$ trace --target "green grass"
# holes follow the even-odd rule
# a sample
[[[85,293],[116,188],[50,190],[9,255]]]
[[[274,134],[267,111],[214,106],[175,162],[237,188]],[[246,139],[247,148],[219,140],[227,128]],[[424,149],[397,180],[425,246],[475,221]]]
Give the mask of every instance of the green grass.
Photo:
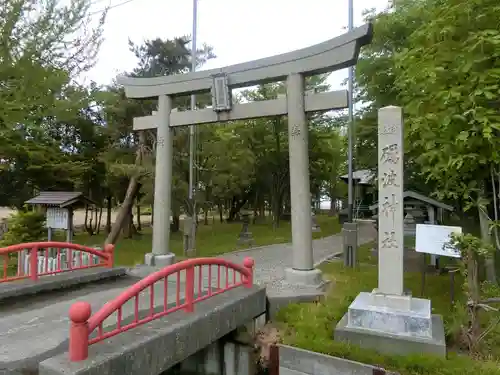
[[[428,355],[401,356],[393,355],[382,355],[373,350],[364,349],[345,343],[336,342],[332,338],[333,329],[346,312],[348,307],[360,291],[371,291],[377,284],[377,267],[372,264],[374,260],[370,253],[371,244],[360,247],[358,255],[365,262],[356,269],[345,268],[341,262],[324,264],[320,267],[333,282],[332,287],[324,301],[313,304],[296,304],[290,305],[279,312],[277,318],[277,324],[281,330],[284,343],[302,348],[369,364],[377,365],[404,375],[463,375],[476,374],[487,375],[500,374],[499,363],[495,361],[475,360],[465,354],[449,353],[448,360]],[[449,276],[430,274],[426,278],[426,294],[422,297],[431,299],[432,303],[433,313],[442,314],[447,326],[454,320],[450,300],[450,291]],[[406,272],[405,277],[405,288],[410,289],[415,297],[420,294],[421,273]],[[456,295],[461,295],[459,282],[457,282]]]
[[[245,248],[237,245],[239,233],[242,227],[242,223],[222,223],[210,221],[209,225],[205,225],[201,221],[198,227],[196,242],[197,256],[213,256]],[[131,239],[120,238],[116,245],[115,262],[118,265],[130,266],[143,262],[145,254],[151,251],[152,241],[152,233],[151,228],[147,227],[140,234]],[[271,223],[255,224],[250,224],[250,230],[253,234],[254,240],[254,246],[291,242],[291,223],[282,221],[277,229],[273,230]],[[321,232],[312,234],[314,239],[335,234],[339,232],[341,228],[337,217],[329,217],[325,215],[317,215],[317,221],[321,228]],[[101,245],[105,239],[105,234],[90,236],[86,233],[79,233],[75,235],[74,242],[85,245]],[[181,232],[171,234],[170,246],[172,251],[177,255],[182,257],[183,251],[183,241]]]

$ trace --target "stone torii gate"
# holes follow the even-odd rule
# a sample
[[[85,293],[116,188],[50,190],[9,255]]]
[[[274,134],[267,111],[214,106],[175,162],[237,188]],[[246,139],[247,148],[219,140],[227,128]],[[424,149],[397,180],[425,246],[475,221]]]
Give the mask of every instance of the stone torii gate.
[[[292,267],[285,272],[287,281],[295,284],[318,285],[322,282],[320,270],[315,270],[313,264],[308,145],[308,131],[306,113],[346,108],[348,104],[347,90],[305,95],[304,77],[331,72],[354,65],[357,61],[361,46],[371,43],[372,33],[372,24],[366,24],[350,32],[316,45],[287,53],[222,68],[176,75],[148,78],[118,77],[118,82],[124,86],[127,97],[141,99],[158,97],[158,111],[152,115],[134,119],[134,130],[157,129],[157,138],[154,201],[154,220],[152,253],[146,255],[146,264],[160,266],[171,264],[175,256],[169,251],[173,144],[172,128],[196,124],[213,123],[282,115],[288,115],[290,171],[293,258]],[[239,104],[232,104],[231,89],[286,80],[286,98]],[[182,111],[172,111],[172,97],[212,92],[212,108]]]

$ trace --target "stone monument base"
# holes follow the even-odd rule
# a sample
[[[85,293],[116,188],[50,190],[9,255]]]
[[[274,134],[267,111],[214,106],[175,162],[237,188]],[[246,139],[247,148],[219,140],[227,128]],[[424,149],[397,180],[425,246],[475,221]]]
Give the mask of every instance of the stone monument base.
[[[380,294],[376,290],[371,293],[361,292],[349,307],[348,312],[335,327],[334,338],[339,341],[346,341],[364,348],[371,348],[383,353],[392,354],[429,353],[444,357],[446,356],[446,347],[443,322],[441,316],[431,314],[431,304],[429,300],[404,296],[396,296]]]
[[[175,254],[173,253],[169,253],[160,255],[152,253],[147,253],[145,256],[145,264],[148,266],[156,267],[157,268],[162,268],[170,265],[174,263],[175,263]]]
[[[309,286],[319,288],[323,287],[325,285],[325,281],[323,280],[322,273],[319,269],[305,270],[300,270],[291,268],[287,268],[285,271],[285,279],[287,283],[294,285]]]
[[[237,244],[240,245],[248,245],[253,246],[254,244],[253,234],[250,232],[242,232],[241,234],[240,232],[239,238]]]

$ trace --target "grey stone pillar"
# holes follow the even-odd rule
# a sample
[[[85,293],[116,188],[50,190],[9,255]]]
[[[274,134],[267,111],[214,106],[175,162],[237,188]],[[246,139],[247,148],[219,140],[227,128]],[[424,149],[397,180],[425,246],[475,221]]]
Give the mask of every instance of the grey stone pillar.
[[[378,261],[379,274],[378,279],[379,293],[401,296],[404,294],[403,283],[404,239],[404,231],[403,222],[404,218],[403,199],[403,159],[404,155],[403,144],[403,125],[402,108],[393,106],[389,106],[379,109],[378,117],[378,213],[379,218],[378,223],[379,232]]]
[[[170,227],[171,205],[172,168],[173,142],[172,130],[170,128],[170,115],[172,108],[172,100],[170,96],[163,95],[158,98],[158,117],[160,122],[157,129],[156,161],[155,170],[154,199],[153,236],[153,244],[152,253],[146,255],[146,264],[160,267],[172,264],[175,259],[175,255],[169,251]]]
[[[308,129],[305,111],[304,94],[304,77],[299,74],[290,74],[287,79],[288,136],[289,140],[289,150],[291,201],[292,240],[293,246],[293,253],[292,268],[286,270],[287,281],[294,284],[317,285],[321,283],[321,272],[313,268],[312,234],[310,205],[311,201],[309,177],[308,136]]]
[[[357,249],[358,241],[357,237],[358,231],[358,225],[356,221],[352,223],[344,223],[342,230],[343,241],[344,263],[345,267],[354,267],[357,262]]]
[[[378,212],[379,220],[379,272],[378,276],[379,288],[370,292],[361,292],[350,305],[347,314],[340,320],[335,329],[335,339],[349,342],[362,347],[375,349],[381,352],[402,354],[428,352],[446,357],[446,348],[442,318],[432,313],[430,300],[415,298],[403,291],[403,261],[404,257],[403,240],[403,127],[402,108],[390,106],[379,109],[378,146],[378,154],[379,172],[378,176],[379,190]]]

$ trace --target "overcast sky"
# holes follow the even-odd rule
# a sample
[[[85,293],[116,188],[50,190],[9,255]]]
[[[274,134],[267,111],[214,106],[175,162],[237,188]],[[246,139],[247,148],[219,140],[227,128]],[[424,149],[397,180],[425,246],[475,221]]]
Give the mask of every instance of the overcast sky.
[[[205,42],[213,47],[217,58],[210,61],[202,69],[216,68],[274,55],[313,45],[344,33],[347,26],[347,0],[198,0],[198,46]],[[105,38],[96,67],[87,75],[87,79],[95,81],[100,84],[108,84],[120,72],[132,70],[136,64],[135,58],[128,48],[128,38],[138,44],[146,39],[160,38],[165,39],[191,34],[192,26],[192,0],[127,0],[96,0],[91,11],[98,12],[109,4],[113,6],[123,4],[110,9],[105,26]],[[387,4],[387,0],[354,0],[355,27],[363,24],[362,11],[368,8],[375,8],[381,11]],[[331,75],[329,81],[333,89],[338,89],[347,75],[347,71],[340,71]]]

